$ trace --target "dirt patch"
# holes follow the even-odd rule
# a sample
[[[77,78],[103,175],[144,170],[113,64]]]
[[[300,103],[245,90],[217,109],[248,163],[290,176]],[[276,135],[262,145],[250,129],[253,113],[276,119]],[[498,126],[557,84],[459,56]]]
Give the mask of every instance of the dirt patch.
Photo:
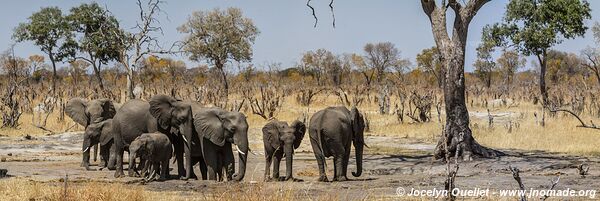
[[[439,161],[433,161],[430,154],[435,145],[412,139],[374,136],[368,136],[366,142],[371,148],[365,150],[363,176],[355,178],[349,174],[350,181],[325,183],[316,181],[319,175],[315,158],[310,150],[310,143],[304,142],[295,156],[294,167],[294,176],[304,182],[263,182],[265,164],[258,134],[251,135],[254,155],[249,155],[246,177],[241,183],[203,181],[193,180],[186,181],[172,180],[142,184],[139,178],[113,178],[113,171],[86,171],[80,166],[81,156],[80,150],[81,133],[66,133],[59,135],[37,137],[34,143],[16,138],[1,137],[0,155],[7,160],[0,163],[0,168],[7,169],[8,173],[13,177],[42,182],[60,182],[67,174],[70,182],[97,182],[120,183],[127,185],[141,185],[147,190],[161,192],[176,192],[183,197],[197,193],[208,194],[221,192],[222,188],[235,188],[241,191],[280,191],[284,189],[295,189],[298,196],[308,198],[317,197],[325,192],[333,192],[341,196],[332,199],[348,199],[387,198],[398,199],[395,189],[399,187],[421,189],[443,188],[446,173],[445,164]],[[456,180],[458,188],[473,187],[498,189],[517,189],[516,184],[508,168],[509,166],[517,167],[522,171],[521,175],[527,188],[544,189],[548,188],[550,181],[560,175],[561,179],[557,189],[596,190],[600,189],[600,159],[592,157],[581,157],[541,152],[526,152],[511,150],[503,150],[509,155],[496,159],[481,159],[462,163]],[[590,167],[589,174],[584,178],[579,175],[576,168],[582,162]],[[327,162],[327,174],[330,180],[333,175],[333,163],[330,158]],[[355,171],[354,157],[350,158],[349,171]],[[281,173],[285,173],[285,165],[281,165]],[[176,167],[171,167],[174,175]],[[197,166],[194,171],[199,172]]]

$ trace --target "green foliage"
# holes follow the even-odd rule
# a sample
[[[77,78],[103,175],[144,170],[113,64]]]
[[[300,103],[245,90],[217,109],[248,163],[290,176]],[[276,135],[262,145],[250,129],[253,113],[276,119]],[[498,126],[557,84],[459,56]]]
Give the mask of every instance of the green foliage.
[[[424,49],[420,52],[422,53],[417,54],[416,59],[417,63],[417,67],[420,71],[432,74],[437,81],[439,86],[441,87],[442,83],[442,73],[443,75],[442,68],[441,56],[437,47],[430,47],[432,48]]]
[[[110,61],[119,59],[119,53],[125,48],[121,40],[126,37],[124,31],[120,29],[118,20],[107,11],[96,3],[92,3],[88,4],[81,4],[80,6],[71,8],[70,13],[67,18],[75,32],[78,33],[78,37],[76,49],[88,56],[85,60],[93,64],[97,62],[104,64]]]
[[[194,61],[206,60],[221,68],[230,59],[240,62],[246,62],[251,60],[252,54],[252,46],[259,31],[250,18],[243,17],[241,9],[235,8],[229,8],[225,10],[216,9],[208,12],[202,11],[195,11],[189,18],[187,22],[178,28],[179,31],[188,35],[184,39],[184,50],[189,54],[189,58]]]
[[[15,29],[12,37],[18,42],[31,41],[50,57],[51,61],[60,61],[69,56],[74,54],[72,47],[73,43],[72,38],[72,30],[67,20],[58,7],[46,7],[37,12],[32,14],[28,19],[28,22],[19,24]]]
[[[587,1],[573,0],[511,0],[507,6],[507,10],[502,23],[498,23],[491,26],[486,26],[483,30],[483,40],[484,44],[490,44],[496,46],[505,46],[511,44],[520,52],[525,55],[542,55],[551,47],[562,42],[562,38],[570,39],[584,35],[587,28],[583,21],[591,18],[590,12],[591,10]]]

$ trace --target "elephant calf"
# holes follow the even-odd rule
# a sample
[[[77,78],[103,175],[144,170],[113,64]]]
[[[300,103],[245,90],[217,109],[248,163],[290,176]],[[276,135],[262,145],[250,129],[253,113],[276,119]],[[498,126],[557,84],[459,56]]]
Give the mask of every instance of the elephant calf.
[[[269,175],[269,171],[273,157],[275,160],[273,166],[273,179],[279,180],[279,169],[280,161],[285,153],[286,159],[286,175],[285,180],[293,179],[292,174],[292,165],[294,149],[298,148],[305,134],[306,130],[305,124],[297,120],[290,125],[282,121],[274,120],[265,125],[262,130],[266,161],[264,181],[270,180]]]
[[[149,173],[146,179],[149,180],[153,180],[156,175],[156,171],[159,170],[160,172],[160,176],[159,180],[166,180],[169,175],[169,161],[172,155],[173,150],[171,142],[169,140],[168,136],[159,132],[153,133],[145,133],[138,137],[131,143],[129,147],[130,155],[130,159],[134,159],[139,156],[142,160],[142,161],[146,160],[145,166],[143,172],[148,169]]]

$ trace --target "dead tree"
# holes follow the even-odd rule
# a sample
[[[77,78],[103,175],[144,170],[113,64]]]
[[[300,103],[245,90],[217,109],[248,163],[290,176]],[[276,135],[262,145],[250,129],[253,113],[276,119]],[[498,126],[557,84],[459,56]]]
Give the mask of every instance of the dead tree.
[[[280,109],[283,104],[285,98],[285,94],[279,89],[273,86],[266,86],[262,85],[258,87],[259,89],[259,95],[253,95],[256,91],[252,89],[246,90],[245,91],[243,96],[247,99],[251,109],[252,113],[260,116],[265,119],[270,119],[274,117],[276,112]]]
[[[509,168],[512,173],[513,177],[517,182],[519,186],[520,190],[524,192],[525,191],[525,187],[519,174],[520,170],[519,169],[515,167],[509,166]],[[520,197],[520,201],[527,201],[526,197],[524,193],[519,193]]]
[[[296,98],[296,102],[300,104],[301,106],[305,106],[307,107],[315,100],[316,96],[317,95],[322,92],[325,91],[325,88],[314,88],[308,87],[306,88],[301,88],[297,94],[295,98]]]
[[[448,139],[440,139],[434,153],[435,158],[443,158],[445,150],[443,143],[449,143],[449,150],[452,154],[457,151],[459,146],[461,151],[460,155],[466,160],[470,160],[473,155],[483,157],[496,157],[501,153],[485,147],[476,142],[469,127],[469,114],[466,106],[465,95],[465,76],[464,72],[465,52],[469,25],[473,18],[484,4],[488,3],[491,0],[470,0],[462,3],[455,0],[443,0],[440,6],[433,0],[421,0],[423,10],[430,20],[435,43],[441,54],[442,72],[444,76],[443,88],[445,104],[446,120],[446,130]],[[446,16],[448,8],[452,9],[455,17],[452,29],[452,39],[447,28]],[[459,142],[456,138],[460,135],[464,136],[464,140]]]
[[[426,93],[425,95],[421,95],[419,94],[415,91],[413,91],[410,97],[409,102],[409,111],[405,114],[409,117],[414,121],[418,123],[431,121],[430,120],[431,114],[431,107],[433,103],[433,101],[431,93]]]
[[[380,87],[378,95],[378,102],[379,110],[380,114],[389,114],[390,110],[390,92],[388,86],[389,85],[383,85],[383,87]]]
[[[600,130],[600,127],[596,126],[591,119],[589,124],[587,124],[574,112],[570,110],[557,108],[548,108],[550,112],[554,112],[552,113],[559,112],[565,112],[572,115],[574,117],[580,122],[580,125],[576,126],[582,128],[586,128]]]

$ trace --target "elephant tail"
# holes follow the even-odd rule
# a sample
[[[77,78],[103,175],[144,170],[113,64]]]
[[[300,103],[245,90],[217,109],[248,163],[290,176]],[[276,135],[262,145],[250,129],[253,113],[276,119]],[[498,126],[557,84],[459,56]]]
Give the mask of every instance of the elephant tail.
[[[318,150],[319,148],[320,152],[319,158],[323,161],[325,161],[326,160],[322,143],[322,139],[321,137],[325,131],[324,129],[318,129],[317,132]],[[324,164],[324,168],[327,169],[327,167],[326,163],[322,163]]]

